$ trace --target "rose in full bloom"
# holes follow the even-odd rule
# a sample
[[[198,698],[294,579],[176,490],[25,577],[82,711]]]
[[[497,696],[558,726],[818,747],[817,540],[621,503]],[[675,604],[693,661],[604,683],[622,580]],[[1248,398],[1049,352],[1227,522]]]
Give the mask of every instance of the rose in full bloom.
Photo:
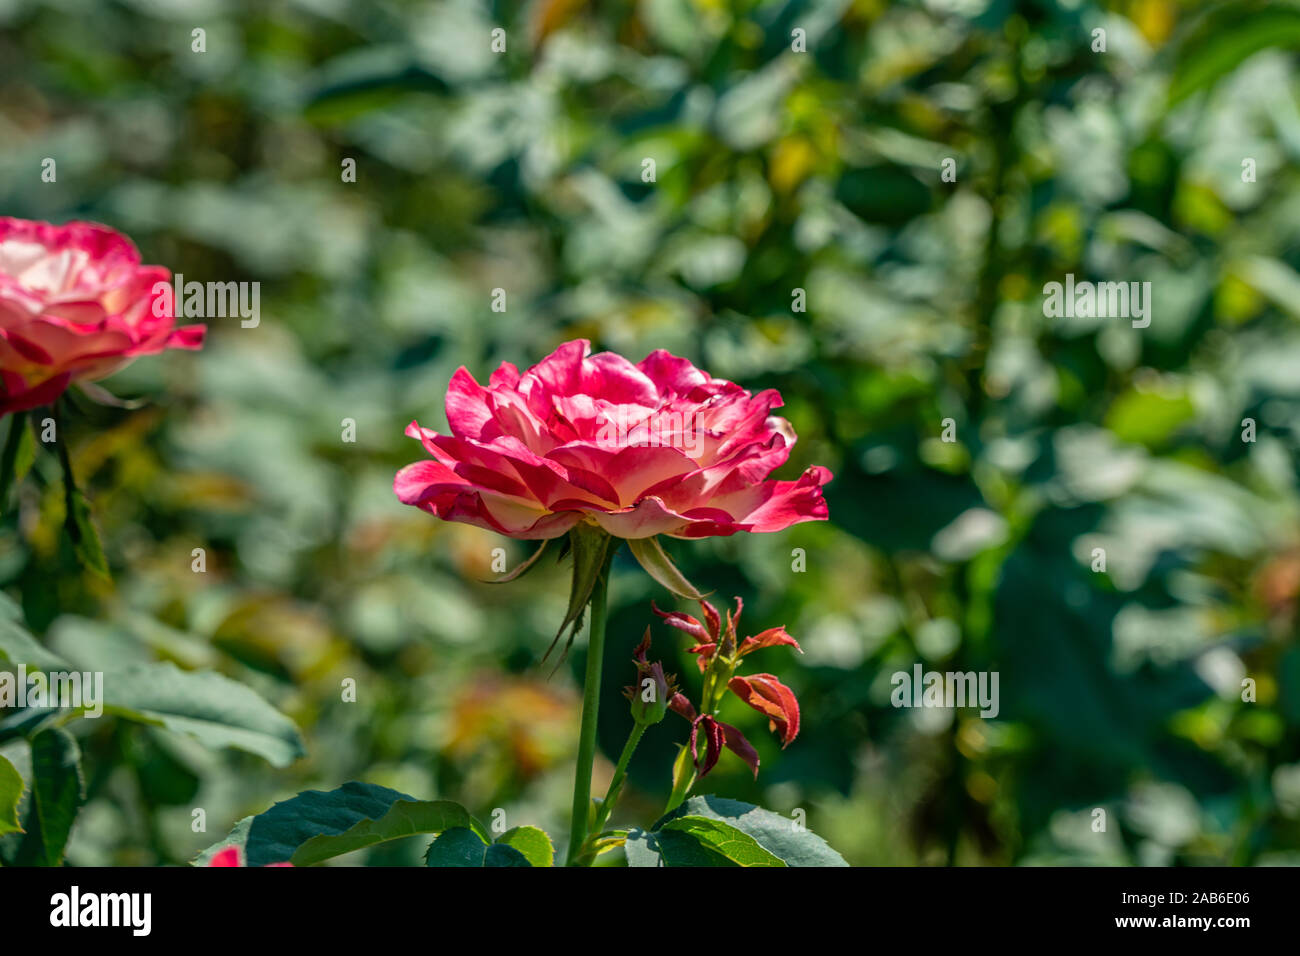
[[[465,522],[521,539],[555,539],[585,520],[618,538],[639,539],[662,534],[685,538],[777,531],[796,523],[828,517],[822,488],[832,477],[825,467],[811,467],[794,481],[768,480],[769,473],[786,462],[796,437],[789,423],[771,412],[783,404],[775,389],[753,394],[732,382],[712,377],[685,360],[658,349],[637,364],[611,352],[592,355],[586,339],[566,342],[525,373],[505,362],[483,386],[463,366],[453,375],[445,398],[450,434],[443,435],[412,422],[406,433],[420,440],[432,458],[404,467],[395,478],[397,497],[444,519]]]
[[[138,251],[128,238],[104,226],[80,221],[61,226],[0,216],[0,415],[51,403],[73,382],[97,380],[123,367],[137,356],[173,348],[198,349],[206,332],[203,325],[175,327],[171,296],[154,287],[169,282],[171,274],[165,267],[142,265]]]

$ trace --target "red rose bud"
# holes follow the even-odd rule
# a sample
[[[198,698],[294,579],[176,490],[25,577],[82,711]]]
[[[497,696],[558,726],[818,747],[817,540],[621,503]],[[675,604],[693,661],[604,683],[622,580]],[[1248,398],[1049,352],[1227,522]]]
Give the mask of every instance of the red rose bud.
[[[676,693],[670,678],[666,677],[661,662],[649,662],[647,658],[650,647],[650,631],[647,627],[643,640],[633,653],[638,675],[638,684],[624,688],[624,693],[630,702],[630,708],[633,719],[639,726],[648,726],[659,723],[666,714],[670,701]]]

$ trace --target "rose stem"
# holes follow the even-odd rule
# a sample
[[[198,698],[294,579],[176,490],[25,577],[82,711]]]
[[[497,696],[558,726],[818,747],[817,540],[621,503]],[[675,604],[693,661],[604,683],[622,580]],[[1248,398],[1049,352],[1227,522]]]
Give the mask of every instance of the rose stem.
[[[634,724],[617,765],[588,840],[599,836],[610,816],[621,792],[630,760],[646,729],[646,725]],[[594,857],[594,847],[585,851],[581,857],[585,860]]]
[[[595,756],[597,723],[605,637],[609,570],[616,547],[614,542],[606,540],[607,553],[593,588],[588,610],[589,616],[588,651],[571,821],[570,836],[566,865],[576,865],[586,838],[590,802],[591,780]]]

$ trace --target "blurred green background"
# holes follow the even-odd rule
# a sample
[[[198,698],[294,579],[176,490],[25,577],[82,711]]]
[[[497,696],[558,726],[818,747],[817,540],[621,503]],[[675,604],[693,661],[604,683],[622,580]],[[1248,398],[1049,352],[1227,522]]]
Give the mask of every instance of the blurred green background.
[[[152,402],[135,412],[81,404],[66,429],[115,574],[110,585],[80,574],[62,532],[56,456],[42,453],[0,535],[0,580],[40,636],[81,665],[153,657],[217,668],[256,688],[302,728],[309,756],[286,769],[115,720],[78,723],[91,793],[68,852],[72,864],[184,863],[241,818],[297,791],[360,778],[564,834],[576,736],[582,641],[551,680],[539,661],[562,615],[568,571],[550,561],[512,585],[486,585],[495,546],[521,561],[529,548],[401,506],[390,491],[394,470],[424,454],[401,430],[413,418],[440,429],[446,380],[463,363],[482,380],[503,359],[525,366],[579,335],[634,359],[662,346],[751,389],[778,387],[801,440],[779,478],[815,463],[831,467],[830,523],[669,546],[688,576],[720,598],[744,596],[746,633],[783,622],[807,653],[762,660],[798,692],[804,731],[785,752],[743,704],[723,711],[761,750],[759,782],[727,754],[703,789],[793,811],[855,864],[1300,863],[1300,509],[1295,470],[1300,449],[1300,10],[1291,4],[968,0],[402,2],[157,0],[0,0],[0,213],[30,218],[100,220],[134,237],[145,258],[201,281],[260,281],[261,325],[213,319],[204,351],[143,359],[103,385]],[[619,689],[658,588],[622,554],[616,567],[597,787],[602,790],[630,722]],[[891,674],[925,668],[1000,672],[1000,716],[890,707]],[[1043,284],[1064,278],[1152,282],[1153,322],[1044,317]],[[669,793],[668,762],[687,725],[672,715],[645,738],[617,821],[652,821]],[[655,644],[687,682],[699,680],[678,634],[655,623]],[[370,863],[412,858],[424,844],[372,855]],[[208,833],[191,832],[191,808],[206,809]],[[207,573],[191,572],[193,548],[206,548]],[[40,181],[44,158],[57,160],[57,182]],[[492,289],[506,289],[507,311],[490,310]],[[496,26],[506,29],[506,53],[489,49]]]

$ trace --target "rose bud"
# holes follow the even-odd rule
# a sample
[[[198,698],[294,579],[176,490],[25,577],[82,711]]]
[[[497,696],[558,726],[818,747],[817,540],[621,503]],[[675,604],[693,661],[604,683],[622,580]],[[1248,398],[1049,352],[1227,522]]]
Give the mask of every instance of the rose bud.
[[[648,662],[647,656],[650,646],[650,630],[647,626],[643,639],[634,652],[634,662],[638,675],[637,685],[624,687],[624,695],[630,700],[630,709],[634,722],[643,727],[659,723],[666,714],[669,701],[675,693],[672,679],[665,676],[661,662]]]

